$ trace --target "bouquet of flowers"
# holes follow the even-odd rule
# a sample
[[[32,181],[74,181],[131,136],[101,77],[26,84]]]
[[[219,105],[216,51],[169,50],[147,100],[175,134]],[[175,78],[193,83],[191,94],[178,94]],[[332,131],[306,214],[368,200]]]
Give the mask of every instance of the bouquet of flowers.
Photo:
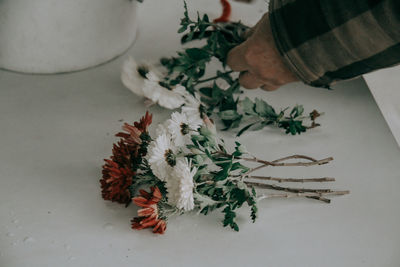
[[[183,49],[174,57],[162,58],[159,63],[153,63],[145,62],[137,63],[134,59],[130,58],[124,63],[121,78],[124,85],[136,94],[145,98],[148,105],[157,104],[168,109],[176,109],[182,107],[189,109],[198,109],[201,113],[211,117],[218,117],[222,122],[225,130],[237,128],[244,124],[237,133],[238,137],[247,130],[260,130],[267,126],[276,126],[293,135],[300,134],[319,125],[315,120],[321,115],[318,111],[314,110],[307,114],[302,105],[297,105],[292,108],[284,108],[278,111],[263,99],[257,98],[253,100],[247,97],[243,97],[238,78],[238,74],[225,68],[228,52],[234,47],[246,40],[245,35],[250,28],[240,22],[228,22],[231,9],[228,1],[222,0],[223,8],[223,14],[212,22],[207,15],[197,15],[197,19],[192,19],[189,15],[186,3],[185,3],[184,16],[181,20],[181,26],[178,32],[184,34],[180,40],[183,45],[195,43],[199,45]],[[219,67],[215,75],[209,76],[208,66],[212,63],[218,63]],[[197,100],[195,104],[187,99],[188,94]]]
[[[276,183],[334,182],[334,178],[282,178],[256,175],[253,173],[267,167],[277,167],[310,166],[326,164],[334,159],[330,157],[318,160],[304,155],[294,155],[270,161],[259,159],[246,150],[244,146],[238,142],[231,148],[227,147],[223,139],[219,138],[214,124],[210,118],[196,110],[184,109],[180,112],[174,112],[168,120],[158,126],[154,136],[149,135],[149,128],[153,117],[147,112],[140,120],[132,125],[125,123],[122,127],[124,131],[115,135],[121,139],[113,146],[111,158],[104,161],[101,183],[102,197],[106,200],[117,202],[127,206],[132,202],[140,208],[131,222],[132,229],[152,228],[154,233],[161,234],[165,232],[168,219],[172,216],[179,215],[194,211],[205,215],[218,209],[224,214],[223,226],[228,226],[236,231],[240,230],[235,220],[236,210],[247,204],[250,209],[250,217],[253,222],[257,219],[257,202],[263,199],[276,198],[305,197],[329,203],[329,196],[349,194],[349,191],[336,191],[328,189],[311,189],[281,186]],[[257,193],[256,189],[268,189],[268,192]]]

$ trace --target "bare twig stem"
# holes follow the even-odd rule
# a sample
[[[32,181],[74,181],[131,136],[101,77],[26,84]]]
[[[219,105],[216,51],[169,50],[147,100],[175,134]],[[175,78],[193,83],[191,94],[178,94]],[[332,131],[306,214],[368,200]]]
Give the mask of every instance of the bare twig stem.
[[[272,166],[276,167],[281,166],[308,166],[321,165],[326,164],[333,160],[332,156],[324,159],[318,160],[305,156],[301,155],[295,155],[287,157],[283,158],[272,161],[273,162],[263,160],[256,158],[242,158],[243,160],[253,162],[261,163],[266,166]],[[300,159],[306,159],[310,161],[308,162],[281,162],[291,159]]]
[[[294,155],[271,161],[267,161],[256,158],[257,157],[251,158],[242,158],[242,160],[253,162],[262,163],[262,165],[256,167],[251,169],[246,173],[249,174],[263,168],[270,166],[274,167],[291,166],[308,166],[321,165],[326,164],[333,160],[333,159],[334,158],[330,157],[324,159],[318,160],[302,155]],[[291,159],[300,159],[298,158],[309,160],[309,162],[293,162],[289,163],[285,162],[281,162],[283,161]]]
[[[260,188],[276,190],[288,192],[297,193],[307,192],[324,193],[332,192],[332,190],[328,189],[314,189],[302,188],[298,188],[284,187],[273,184],[269,184],[252,182],[245,181],[246,184],[251,186],[255,186]]]
[[[278,159],[273,161],[275,163],[291,159],[303,159],[308,160],[312,162],[316,162],[319,161],[311,157],[303,155],[296,155],[298,154],[290,156],[289,156]]]
[[[253,175],[249,176],[245,176],[245,178],[257,179],[261,180],[276,181],[280,183],[287,182],[297,182],[301,183],[312,182],[330,182],[335,181],[335,178],[326,177],[320,178],[282,178],[278,177],[262,176],[256,176]]]
[[[290,194],[282,193],[278,193],[266,194],[262,195],[258,198],[259,200],[267,198],[285,198],[302,197],[313,198],[323,196],[332,195],[330,196],[337,195],[344,195],[349,194],[349,191],[331,191],[333,192],[321,193],[306,192],[304,193],[288,193]]]
[[[329,189],[314,189],[298,188],[282,187],[277,185],[271,184],[260,183],[244,181],[248,185],[253,186],[261,188],[275,190],[288,192],[296,194],[311,193],[315,193],[315,195],[304,195],[304,197],[310,198],[322,201],[327,203],[331,203],[329,199],[323,197],[323,196],[330,195],[334,194],[335,196],[337,192],[341,193],[338,195],[345,194],[342,192],[347,192],[348,195],[349,191],[333,191]]]
[[[308,196],[307,198],[318,200],[329,204],[331,201],[330,199],[319,196]]]

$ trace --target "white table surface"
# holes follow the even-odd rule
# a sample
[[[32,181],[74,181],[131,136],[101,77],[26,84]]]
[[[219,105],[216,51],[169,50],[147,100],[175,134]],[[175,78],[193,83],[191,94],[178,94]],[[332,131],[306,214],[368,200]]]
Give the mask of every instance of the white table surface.
[[[257,91],[245,92],[252,97],[257,96],[265,98],[278,108],[297,103],[304,104],[307,112],[315,108],[326,113],[320,120],[322,127],[296,137],[283,135],[280,131],[272,129],[245,134],[240,140],[251,151],[262,158],[269,159],[296,153],[307,154],[318,158],[333,156],[336,160],[331,164],[312,168],[266,169],[261,173],[284,176],[334,176],[338,182],[329,185],[334,189],[351,189],[351,195],[334,198],[331,204],[324,204],[316,201],[287,199],[264,201],[259,206],[259,219],[255,224],[249,223],[247,210],[243,209],[239,217],[240,232],[231,231],[220,224],[222,216],[218,211],[209,216],[188,215],[170,219],[166,235],[155,235],[146,230],[134,231],[130,229],[130,219],[135,216],[136,209],[132,206],[128,208],[101,200],[99,185],[102,160],[110,155],[115,133],[124,121],[133,122],[146,111],[143,103],[122,86],[119,78],[121,62],[125,56],[99,67],[78,73],[49,76],[24,75],[0,71],[0,266],[267,266],[400,266],[400,151],[363,79],[340,83],[331,91],[294,84],[271,93]],[[163,55],[170,55],[178,49],[177,25],[182,9],[181,0],[156,1],[148,0],[140,9],[140,31],[136,44],[128,53],[137,58],[156,59]],[[253,23],[262,15],[264,1],[259,1],[254,5],[234,4],[234,17]],[[213,0],[191,1],[188,6],[216,17],[220,8],[218,2]],[[169,113],[154,106],[155,123],[168,118]],[[228,140],[233,140],[233,134],[223,133]]]

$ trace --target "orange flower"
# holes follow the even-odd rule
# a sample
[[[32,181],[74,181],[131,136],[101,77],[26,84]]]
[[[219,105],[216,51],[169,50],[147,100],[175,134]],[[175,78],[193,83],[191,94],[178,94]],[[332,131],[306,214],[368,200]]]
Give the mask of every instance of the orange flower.
[[[141,196],[135,197],[131,200],[138,206],[143,208],[138,210],[138,217],[133,218],[131,222],[132,224],[132,229],[136,229],[139,230],[151,227],[153,227],[153,233],[157,233],[162,234],[166,231],[166,223],[163,219],[159,219],[159,214],[158,203],[161,199],[162,195],[158,187],[151,187],[151,191],[150,193],[143,190],[139,190]]]

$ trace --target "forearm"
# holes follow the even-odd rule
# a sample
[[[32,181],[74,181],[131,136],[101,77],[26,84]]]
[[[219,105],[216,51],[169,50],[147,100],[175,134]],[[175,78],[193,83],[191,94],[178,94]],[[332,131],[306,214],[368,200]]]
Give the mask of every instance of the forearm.
[[[367,0],[356,0],[352,1],[346,0],[270,0],[270,23],[275,43],[287,66],[305,83],[315,86],[328,86],[335,81],[355,77],[374,70],[400,64],[400,2],[396,0],[384,0],[377,3],[369,4]]]

